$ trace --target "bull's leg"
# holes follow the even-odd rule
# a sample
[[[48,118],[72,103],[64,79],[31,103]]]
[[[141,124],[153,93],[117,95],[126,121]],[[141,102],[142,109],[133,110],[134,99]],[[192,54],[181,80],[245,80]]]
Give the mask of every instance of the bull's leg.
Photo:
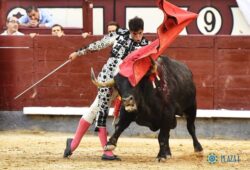
[[[191,136],[193,140],[193,144],[195,152],[201,152],[203,149],[196,136],[195,129],[195,124],[194,124],[196,116],[196,105],[194,105],[194,106],[187,110],[186,112],[187,116],[186,115],[187,123],[187,127],[188,131]]]
[[[171,153],[169,145],[169,138],[170,128],[168,128],[164,127],[166,128],[162,128],[161,127],[160,132],[158,136],[158,141],[160,146],[160,150],[157,156],[157,158],[159,162],[162,161],[164,161],[168,158],[166,157],[171,157]]]
[[[120,113],[120,117],[118,122],[115,127],[115,131],[112,136],[111,136],[104,149],[107,150],[114,150],[117,144],[118,139],[123,131],[129,126],[132,121],[134,121],[135,114],[126,112],[124,109],[124,107],[122,107]]]

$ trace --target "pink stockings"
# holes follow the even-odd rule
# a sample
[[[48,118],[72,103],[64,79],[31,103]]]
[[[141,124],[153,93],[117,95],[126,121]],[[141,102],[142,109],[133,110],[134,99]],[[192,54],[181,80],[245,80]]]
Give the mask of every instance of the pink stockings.
[[[106,127],[100,127],[98,133],[99,138],[102,146],[103,149],[105,145],[106,145],[107,141],[107,132]],[[108,156],[113,156],[113,155],[112,151],[104,151],[104,154]]]
[[[74,138],[71,143],[71,152],[72,152],[77,148],[80,143],[81,140],[83,136],[86,132],[91,124],[83,119],[81,118],[78,125],[77,130],[76,130]]]
[[[77,130],[76,130],[74,138],[71,143],[71,152],[72,152],[77,148],[80,143],[82,138],[90,126],[91,124],[82,118],[81,118],[78,125]],[[107,141],[107,132],[106,127],[100,127],[98,133],[99,138],[101,143],[102,148],[106,145]],[[113,156],[113,155],[112,151],[104,151],[104,154],[108,156]]]

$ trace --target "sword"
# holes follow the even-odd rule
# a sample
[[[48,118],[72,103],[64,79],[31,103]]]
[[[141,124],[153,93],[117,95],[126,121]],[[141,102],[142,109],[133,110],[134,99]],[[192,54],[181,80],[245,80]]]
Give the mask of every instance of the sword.
[[[71,61],[71,59],[68,60],[56,68],[48,74],[34,84],[25,90],[14,98],[14,100],[15,100],[21,96],[32,88],[38,84],[51,75],[61,68],[65,65]]]

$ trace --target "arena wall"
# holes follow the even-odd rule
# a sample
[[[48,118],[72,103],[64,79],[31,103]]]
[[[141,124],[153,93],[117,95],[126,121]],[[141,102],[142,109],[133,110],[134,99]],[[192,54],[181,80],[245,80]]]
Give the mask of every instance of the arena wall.
[[[65,62],[71,52],[92,42],[102,37],[94,36],[84,39],[80,36],[65,36],[60,38],[49,36],[37,36],[31,39],[29,36],[15,37],[10,37],[0,36],[0,65],[1,69],[0,78],[1,82],[0,97],[0,110],[5,111],[20,111],[23,107],[34,106],[71,106],[76,107],[89,106],[96,94],[96,87],[91,83],[90,76],[90,69],[92,66],[97,74],[107,59],[110,50],[109,48],[101,51],[89,54],[83,57],[79,57],[76,61],[68,64],[34,88],[29,91],[19,98],[14,101],[14,97],[43,77],[58,66]],[[250,36],[179,36],[169,48],[163,53],[187,64],[192,70],[197,89],[197,100],[199,109],[223,109],[246,110],[250,110],[250,74],[249,70],[250,60]],[[151,40],[157,38],[153,35],[146,35]]]
[[[102,37],[94,36],[84,39],[80,36],[66,36],[61,38],[41,35],[32,39],[28,36],[18,37],[12,37],[0,36],[0,103],[0,130],[13,130],[20,129],[53,131],[74,132],[80,117],[79,115],[27,115],[22,112],[24,107],[46,107],[50,106],[55,107],[89,107],[96,94],[96,87],[91,83],[90,76],[90,68],[93,66],[97,74],[107,59],[110,49],[105,50],[87,55],[78,59],[64,67],[16,100],[14,100],[14,97],[46,75],[48,73],[67,60],[68,56],[71,52]],[[179,36],[169,48],[163,53],[187,64],[192,69],[197,90],[197,100],[199,109],[215,109],[244,110],[246,111],[250,109],[250,90],[249,86],[250,80],[249,72],[250,56],[250,37],[244,36]],[[248,127],[250,118],[226,118],[217,114],[217,117],[199,117],[196,121],[197,133],[200,138],[246,139],[249,139],[250,131]],[[158,133],[152,132],[147,128],[138,126],[134,123],[125,131],[124,135],[131,136],[135,135],[155,137]],[[184,118],[178,118],[178,127],[170,133],[172,138],[190,138],[186,128],[186,124]],[[108,127],[110,134],[114,129],[111,125],[113,117],[111,115],[108,120]],[[157,38],[153,35],[146,35],[151,40]],[[90,132],[94,134],[94,126],[92,126]]]

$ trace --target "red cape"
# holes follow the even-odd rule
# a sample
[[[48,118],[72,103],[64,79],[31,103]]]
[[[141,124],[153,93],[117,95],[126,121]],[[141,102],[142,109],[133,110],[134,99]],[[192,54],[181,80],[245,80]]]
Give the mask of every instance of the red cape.
[[[147,72],[151,65],[150,56],[155,60],[163,53],[166,49],[176,38],[183,29],[185,27],[192,21],[197,18],[197,14],[184,10],[164,0],[159,0],[157,1],[159,8],[164,12],[164,19],[162,24],[158,27],[157,31],[158,35],[158,39],[157,39],[150,44],[135,51],[128,55],[123,61],[120,66],[120,74],[128,78],[132,86],[136,86],[136,85],[142,78]]]

